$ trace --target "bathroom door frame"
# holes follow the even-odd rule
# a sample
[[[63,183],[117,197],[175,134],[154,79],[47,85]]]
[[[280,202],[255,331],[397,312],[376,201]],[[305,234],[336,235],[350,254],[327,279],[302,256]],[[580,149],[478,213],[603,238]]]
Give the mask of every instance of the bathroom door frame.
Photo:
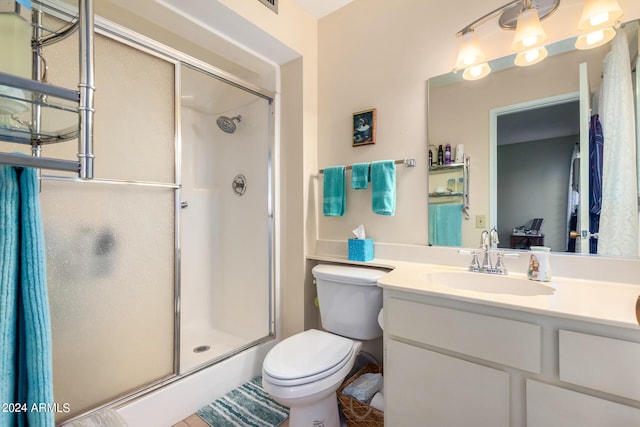
[[[490,180],[489,191],[490,210],[489,217],[489,227],[497,227],[497,207],[498,202],[497,187],[497,181],[498,161],[497,157],[498,139],[498,117],[503,115],[531,110],[558,105],[581,100],[580,92],[570,92],[564,94],[532,100],[510,105],[490,109],[489,114],[490,123],[489,128],[489,176]],[[586,157],[588,163],[588,156],[580,156],[582,161]],[[582,209],[584,203],[580,203],[580,209]],[[583,189],[581,180],[581,194]],[[587,254],[588,252],[588,239],[587,241]],[[585,168],[581,165],[581,171]]]

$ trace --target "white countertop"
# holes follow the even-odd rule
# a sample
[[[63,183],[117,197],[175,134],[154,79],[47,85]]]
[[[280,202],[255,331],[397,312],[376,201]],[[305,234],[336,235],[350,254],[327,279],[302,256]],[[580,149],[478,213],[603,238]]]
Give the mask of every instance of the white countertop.
[[[532,282],[539,285],[549,287],[549,291],[539,295],[518,295],[507,293],[490,293],[444,286],[425,279],[429,274],[437,272],[468,272],[468,279],[472,280],[477,275],[487,275],[483,273],[469,273],[465,268],[449,266],[377,259],[367,263],[354,262],[338,257],[313,256],[309,258],[320,261],[349,263],[393,269],[378,281],[379,286],[386,289],[413,293],[545,315],[590,322],[631,329],[640,330],[639,321],[636,317],[636,304],[640,295],[640,286],[620,283],[584,280],[569,278],[555,277],[549,282]],[[527,280],[526,276],[512,273],[508,275],[515,279]],[[470,288],[474,285],[470,282],[465,288]]]

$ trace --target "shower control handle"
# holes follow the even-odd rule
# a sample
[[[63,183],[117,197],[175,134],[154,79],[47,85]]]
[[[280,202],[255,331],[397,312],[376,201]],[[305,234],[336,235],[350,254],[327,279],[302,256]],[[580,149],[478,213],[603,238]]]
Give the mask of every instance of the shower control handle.
[[[242,196],[245,193],[246,189],[246,178],[243,174],[238,174],[233,178],[232,185],[232,189],[234,193],[238,196]]]
[[[180,205],[181,209],[184,209],[188,207],[189,205],[187,201],[182,201]]]

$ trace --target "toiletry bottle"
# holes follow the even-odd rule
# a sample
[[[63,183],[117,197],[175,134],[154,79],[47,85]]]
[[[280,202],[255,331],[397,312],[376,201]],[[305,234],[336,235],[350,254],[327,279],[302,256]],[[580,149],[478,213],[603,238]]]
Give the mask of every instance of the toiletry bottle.
[[[438,151],[438,155],[437,164],[439,165],[443,165],[444,163],[444,153],[442,145],[439,145]]]
[[[431,167],[433,163],[433,154],[431,149],[429,149],[429,167]]]
[[[450,164],[451,162],[451,148],[450,144],[446,144],[446,146],[444,156],[444,163],[446,164]]]

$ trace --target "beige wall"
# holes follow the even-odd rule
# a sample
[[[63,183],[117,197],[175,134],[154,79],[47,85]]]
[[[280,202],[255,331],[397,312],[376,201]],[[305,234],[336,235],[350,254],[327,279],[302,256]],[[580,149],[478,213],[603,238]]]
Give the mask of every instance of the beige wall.
[[[379,242],[406,244],[424,244],[427,240],[427,149],[426,88],[428,78],[452,71],[458,48],[456,32],[484,14],[504,4],[504,0],[486,0],[475,2],[464,0],[441,1],[431,0],[356,0],[348,6],[320,20],[319,29],[319,96],[318,149],[319,167],[392,158],[416,157],[418,163],[415,169],[398,168],[397,209],[395,217],[381,217],[370,212],[370,192],[347,191],[347,214],[340,218],[322,216],[322,211],[318,209],[319,239],[346,240],[354,227],[363,222],[369,235]],[[575,27],[584,2],[580,0],[563,0],[558,10],[543,23],[551,43],[576,35]],[[351,118],[354,112],[373,107],[377,108],[378,118],[377,144],[353,148],[350,140]],[[487,22],[476,31],[490,60],[510,54],[511,33],[500,30],[496,22]],[[640,3],[635,0],[619,0],[626,21],[640,17]],[[474,169],[473,181],[488,182],[488,170]],[[488,210],[488,201],[472,200],[472,207],[476,207]],[[488,153],[479,151],[475,158],[487,157]],[[452,127],[463,128],[465,124],[455,123]]]

